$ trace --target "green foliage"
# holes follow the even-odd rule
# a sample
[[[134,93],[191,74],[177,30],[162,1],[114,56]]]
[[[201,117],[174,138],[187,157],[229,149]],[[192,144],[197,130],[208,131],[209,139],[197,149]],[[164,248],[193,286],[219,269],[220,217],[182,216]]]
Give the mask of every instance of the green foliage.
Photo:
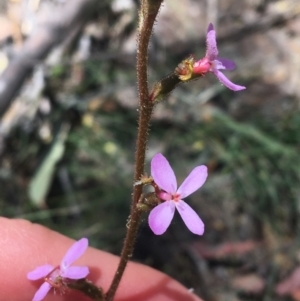
[[[296,129],[300,127],[300,119],[296,113],[289,118],[273,123],[268,122],[264,119],[257,120],[255,125],[236,121],[227,115],[218,111],[211,122],[205,125],[206,130],[195,131],[195,139],[201,137],[205,142],[209,150],[223,173],[230,175],[233,185],[232,196],[240,202],[245,209],[262,221],[266,219],[271,223],[274,228],[282,233],[292,233],[296,234],[299,230],[298,213],[299,184],[300,180],[300,159],[298,151],[299,136]],[[283,132],[283,123],[285,128]]]

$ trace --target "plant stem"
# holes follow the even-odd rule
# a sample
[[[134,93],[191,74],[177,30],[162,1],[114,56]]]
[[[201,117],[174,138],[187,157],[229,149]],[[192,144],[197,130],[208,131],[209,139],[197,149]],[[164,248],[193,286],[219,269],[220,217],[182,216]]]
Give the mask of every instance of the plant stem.
[[[138,181],[144,173],[145,158],[148,134],[154,104],[149,99],[147,68],[148,56],[148,46],[154,22],[162,1],[158,0],[143,0],[141,4],[139,30],[137,56],[137,74],[139,97],[139,122],[136,146],[135,165],[134,182]],[[132,255],[140,221],[141,213],[136,205],[141,197],[142,191],[142,185],[135,185],[133,191],[130,216],[126,235],[119,264],[109,289],[106,294],[106,301],[112,301],[114,297],[128,262]]]

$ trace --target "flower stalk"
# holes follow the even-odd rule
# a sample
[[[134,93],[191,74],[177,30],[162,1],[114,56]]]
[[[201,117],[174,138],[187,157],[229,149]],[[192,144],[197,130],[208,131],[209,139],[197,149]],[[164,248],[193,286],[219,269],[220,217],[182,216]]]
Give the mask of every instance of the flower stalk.
[[[139,18],[138,46],[137,51],[137,75],[139,102],[139,113],[138,130],[136,146],[134,182],[139,181],[144,173],[144,169],[147,141],[150,124],[154,103],[150,101],[149,95],[148,84],[147,66],[148,64],[148,47],[155,19],[163,0],[142,0]],[[142,196],[142,185],[134,185],[132,197],[131,209],[127,231],[118,267],[111,284],[106,294],[106,301],[112,301],[114,297],[128,262],[132,255],[138,229],[142,212],[137,204]]]
[[[93,300],[98,301],[103,301],[105,300],[105,296],[103,290],[95,285],[90,281],[86,279],[80,279],[78,280],[69,280],[66,284],[68,288],[79,291],[87,296]]]

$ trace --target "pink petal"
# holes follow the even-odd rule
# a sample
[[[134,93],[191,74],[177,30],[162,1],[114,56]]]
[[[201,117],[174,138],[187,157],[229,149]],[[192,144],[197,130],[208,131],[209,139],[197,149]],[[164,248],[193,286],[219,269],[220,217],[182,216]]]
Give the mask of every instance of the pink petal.
[[[27,279],[31,280],[35,280],[43,278],[47,276],[50,272],[54,270],[54,267],[51,265],[42,265],[44,266],[40,266],[35,269],[27,274]]]
[[[214,69],[219,69],[217,70],[223,69],[225,70],[226,69],[220,61],[216,59],[216,60],[213,61],[213,64],[211,64],[210,72],[211,71]]]
[[[157,206],[150,212],[148,220],[149,225],[154,234],[159,235],[163,234],[169,226],[174,215],[175,209],[175,205],[173,201],[166,201]]]
[[[217,61],[221,62],[223,66],[224,66],[226,70],[234,70],[236,68],[236,64],[231,60],[223,58],[218,57],[217,60]]]
[[[177,191],[178,194],[180,194],[180,198],[184,198],[191,194],[197,190],[203,185],[206,180],[208,174],[207,171],[207,167],[203,165],[199,166],[198,166],[191,171],[191,172],[181,185]]]
[[[200,218],[197,214],[188,204],[181,200],[176,203],[176,207],[184,222],[189,230],[193,233],[198,235],[202,235],[204,232],[204,224]]]
[[[208,34],[211,30],[214,30],[214,27],[212,23],[211,22],[208,26],[207,31]]]
[[[63,272],[76,260],[81,256],[83,255],[83,254],[86,250],[88,246],[88,239],[86,238],[82,238],[74,243],[69,249],[63,258],[60,265],[61,271]]]
[[[35,294],[32,300],[33,301],[39,301],[43,299],[49,291],[51,289],[51,285],[47,282],[44,282]]]
[[[61,272],[61,276],[65,278],[76,279],[80,279],[84,278],[89,274],[89,270],[88,267],[84,266],[82,267],[78,266],[74,266],[72,267],[68,267],[62,274]]]
[[[174,172],[166,158],[160,153],[157,153],[153,158],[151,162],[151,174],[155,182],[159,187],[167,192],[172,194],[176,192],[177,188],[177,183],[176,178]]]
[[[216,33],[214,29],[212,24],[210,24],[208,28],[209,31],[207,32],[206,41],[206,56],[210,61],[214,61],[217,57],[218,56],[218,52],[216,40]]]
[[[234,91],[238,91],[246,89],[246,87],[237,85],[231,82],[223,73],[216,69],[213,69],[213,71],[216,76],[220,81],[223,84],[228,88]]]

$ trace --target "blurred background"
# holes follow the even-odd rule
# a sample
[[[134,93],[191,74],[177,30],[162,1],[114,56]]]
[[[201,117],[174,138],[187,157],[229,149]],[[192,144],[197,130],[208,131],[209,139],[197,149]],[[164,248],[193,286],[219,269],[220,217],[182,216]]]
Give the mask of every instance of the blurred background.
[[[234,60],[238,66],[235,71],[225,73],[233,82],[248,87],[244,92],[233,92],[223,87],[211,73],[199,80],[178,87],[165,102],[157,105],[153,118],[145,171],[150,172],[149,163],[154,154],[161,152],[167,157],[174,169],[180,183],[194,166],[204,164],[209,167],[209,177],[204,186],[187,200],[205,222],[206,230],[203,237],[191,235],[177,215],[165,235],[157,237],[148,228],[146,214],[140,229],[134,259],[164,271],[198,293],[205,301],[280,300],[300,300],[300,241],[299,236],[300,184],[300,2],[295,0],[206,0],[165,0],[154,29],[149,54],[149,86],[173,71],[179,62],[192,53],[199,59],[205,55],[205,37],[207,25],[211,22],[215,25],[220,56]],[[90,239],[91,245],[116,254],[121,251],[131,198],[137,117],[137,99],[135,69],[136,30],[139,0],[1,0],[0,8],[0,215],[12,218],[24,218],[44,225],[76,239],[85,236]]]

